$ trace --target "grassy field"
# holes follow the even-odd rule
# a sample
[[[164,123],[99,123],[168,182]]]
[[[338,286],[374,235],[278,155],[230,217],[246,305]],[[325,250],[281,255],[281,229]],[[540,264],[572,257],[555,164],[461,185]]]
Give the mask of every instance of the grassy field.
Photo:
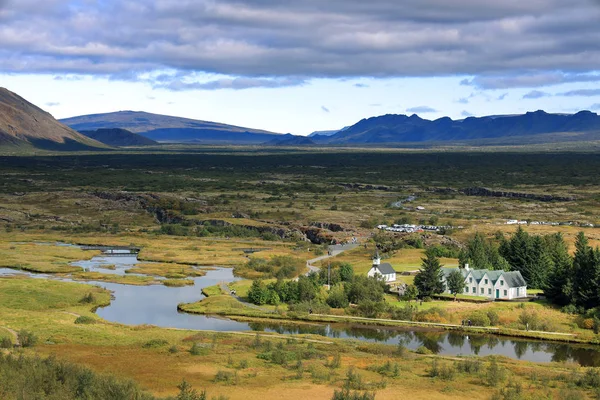
[[[433,358],[404,351],[400,353],[393,347],[316,337],[296,340],[284,336],[264,334],[231,334],[162,329],[148,326],[129,327],[100,320],[89,309],[109,301],[109,294],[102,289],[79,284],[18,278],[0,278],[0,325],[34,332],[39,338],[39,344],[32,350],[41,355],[54,354],[61,358],[88,366],[97,371],[134,379],[144,388],[158,395],[175,394],[177,384],[184,378],[196,388],[206,388],[210,396],[222,395],[234,399],[271,398],[284,392],[287,399],[327,398],[348,379],[348,371],[359,375],[362,387],[376,391],[378,399],[396,399],[399,392],[416,399],[443,399],[464,397],[465,393],[475,399],[488,399],[495,392],[509,383],[520,382],[525,393],[532,398],[555,396],[563,389],[588,397],[589,390],[584,387],[569,388],[574,375],[584,371],[570,364],[545,365],[513,361],[500,358],[496,362],[501,372],[499,381],[492,384],[487,372],[490,367],[490,359],[484,359],[476,372],[459,372],[456,359],[439,357],[435,368],[443,367],[453,371],[448,377],[432,376]],[[74,324],[77,315],[86,315],[97,319],[96,324]],[[88,293],[93,293],[94,303],[80,303]],[[198,350],[194,354],[189,351],[195,342]]]
[[[537,152],[506,148],[460,150],[454,149],[267,149],[243,147],[167,147],[144,150],[72,154],[0,156],[0,266],[39,272],[73,274],[75,278],[132,284],[160,283],[154,276],[165,277],[168,285],[187,285],[207,270],[196,266],[243,266],[249,259],[244,249],[260,249],[253,257],[291,256],[303,262],[318,256],[322,249],[312,242],[358,238],[363,246],[323,262],[338,261],[352,264],[357,274],[365,274],[371,266],[375,224],[430,222],[457,227],[444,235],[420,234],[423,244],[462,244],[477,231],[491,238],[499,231],[510,235],[516,228],[505,224],[506,219],[555,222],[564,225],[530,225],[525,229],[532,234],[562,233],[571,246],[578,231],[584,230],[592,245],[600,245],[600,228],[577,226],[600,223],[600,156],[593,152],[541,150]],[[55,355],[100,371],[135,379],[145,388],[160,396],[176,394],[176,386],[184,378],[198,388],[207,388],[209,395],[248,400],[256,398],[327,399],[342,385],[351,367],[362,376],[364,387],[376,391],[378,400],[397,398],[399,393],[410,399],[488,399],[508,384],[520,384],[523,399],[594,399],[597,394],[577,377],[586,370],[569,364],[538,364],[498,359],[505,377],[493,386],[488,379],[489,358],[478,373],[453,372],[452,377],[432,377],[433,359],[451,370],[456,360],[409,353],[399,356],[393,347],[314,337],[299,341],[262,334],[261,344],[255,345],[255,334],[220,334],[112,324],[101,320],[90,310],[111,300],[108,291],[81,284],[21,278],[0,278],[0,326],[33,331],[40,341],[28,354]],[[519,304],[434,301],[416,305],[419,311],[432,310],[431,321],[457,323],[475,313],[497,312],[499,328],[526,336],[520,315],[534,312],[545,327],[587,341],[598,340],[591,330],[579,329],[574,318],[542,302]],[[70,263],[91,258],[99,252],[41,244],[56,241],[75,244],[139,246],[141,263],[129,272],[147,275],[120,277],[106,273],[88,273]],[[264,306],[262,310],[249,308],[214,287],[205,289],[208,299],[185,307],[196,313],[236,314],[240,318],[272,318],[287,313],[287,306]],[[408,246],[385,258],[398,272],[418,270],[424,250]],[[460,189],[481,186],[500,191],[575,198],[567,201],[464,195]],[[241,280],[229,286],[245,299],[251,281]],[[290,359],[280,364],[271,359],[275,348]],[[94,318],[94,324],[74,324],[79,315]],[[415,195],[417,200],[393,208],[393,202]],[[385,301],[399,308],[407,304],[389,295]],[[399,363],[397,376],[391,376],[385,365]],[[441,259],[444,266],[457,266],[457,259]],[[342,363],[338,369],[329,366],[337,355]],[[198,356],[189,353],[194,342],[200,347]],[[0,339],[12,334],[0,327]],[[80,302],[92,292],[92,303]],[[413,276],[399,276],[402,281],[412,282]]]

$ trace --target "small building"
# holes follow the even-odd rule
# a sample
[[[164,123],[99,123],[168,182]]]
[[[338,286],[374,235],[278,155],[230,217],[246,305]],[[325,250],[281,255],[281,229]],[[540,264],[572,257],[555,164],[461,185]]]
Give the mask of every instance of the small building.
[[[396,281],[396,272],[393,268],[390,263],[381,263],[381,259],[377,250],[373,258],[373,264],[367,275],[367,276],[372,277],[378,276],[383,277],[386,282],[391,282]]]
[[[478,270],[470,269],[467,263],[464,269],[458,269],[465,278],[465,286],[463,294],[467,295],[484,297],[492,299],[496,299],[509,300],[527,297],[527,286],[526,282],[519,271],[511,271],[509,272],[501,270]],[[458,268],[442,268],[443,274],[442,280],[446,286],[445,293],[452,293],[447,289],[446,280],[450,273]]]

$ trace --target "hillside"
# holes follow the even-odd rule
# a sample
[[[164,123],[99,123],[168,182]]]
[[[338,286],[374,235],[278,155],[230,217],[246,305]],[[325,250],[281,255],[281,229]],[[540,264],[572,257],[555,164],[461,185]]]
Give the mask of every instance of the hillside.
[[[100,129],[111,129],[116,128],[125,129],[129,131],[159,142],[182,143],[200,143],[215,144],[224,143],[247,144],[259,144],[273,139],[278,134],[262,130],[247,128],[224,124],[143,112],[127,111],[118,111],[120,112],[79,116],[60,120],[65,124],[78,131],[88,131]]]
[[[127,146],[141,146],[156,145],[159,143],[155,141],[140,135],[129,131],[125,129],[115,128],[110,129],[100,129],[93,131],[81,131],[80,133],[88,137],[110,146],[120,147]]]
[[[345,130],[328,137],[320,136],[315,136],[311,138],[321,144],[364,144],[389,143],[444,142],[485,141],[489,143],[496,142],[510,142],[515,144],[531,142],[529,138],[538,135],[545,135],[545,139],[556,141],[561,141],[561,135],[546,135],[549,134],[563,134],[569,137],[574,133],[588,132],[587,141],[592,136],[600,139],[600,117],[596,114],[589,111],[582,111],[575,114],[550,114],[543,111],[536,111],[520,115],[502,116],[470,117],[463,120],[453,120],[447,116],[433,121],[421,118],[416,115],[409,116],[403,115],[386,115],[362,120]]]
[[[290,134],[285,134],[270,141],[265,143],[265,145],[282,146],[298,146],[315,145],[316,143],[309,137],[301,136],[297,136]]]
[[[71,129],[55,119],[48,113],[14,93],[4,88],[0,88],[0,147],[32,147],[50,150],[82,150],[96,148],[105,148],[106,146]]]

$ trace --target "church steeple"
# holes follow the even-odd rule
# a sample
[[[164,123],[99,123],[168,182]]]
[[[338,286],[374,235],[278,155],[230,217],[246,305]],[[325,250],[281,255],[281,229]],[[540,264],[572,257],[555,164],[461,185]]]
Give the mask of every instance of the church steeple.
[[[373,257],[373,266],[377,266],[380,265],[381,259],[378,249],[376,249],[376,251]]]

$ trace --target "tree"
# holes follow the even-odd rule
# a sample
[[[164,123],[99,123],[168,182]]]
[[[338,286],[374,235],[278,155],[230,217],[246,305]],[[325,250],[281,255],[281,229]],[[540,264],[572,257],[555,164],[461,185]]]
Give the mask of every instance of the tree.
[[[194,389],[192,387],[188,382],[184,379],[181,384],[177,386],[180,391],[175,400],[207,400],[207,395],[205,390],[199,393]]]
[[[349,301],[355,305],[364,300],[370,300],[376,302],[383,302],[384,292],[386,285],[382,278],[361,276],[359,275],[354,277],[353,281],[345,285],[347,292]]]
[[[348,282],[352,281],[354,274],[353,268],[351,264],[347,263],[343,263],[340,267],[339,271],[341,280],[344,282]]]
[[[457,269],[451,272],[447,278],[447,286],[450,291],[454,296],[455,301],[458,293],[463,293],[465,285],[465,279],[461,272]]]
[[[269,298],[269,290],[265,286],[263,282],[259,280],[254,280],[248,292],[248,298],[251,303],[258,305],[262,305],[266,304]]]
[[[338,284],[331,289],[328,296],[326,301],[329,306],[333,308],[344,308],[348,307],[349,303],[347,295],[342,284]]]
[[[598,249],[594,250],[588,245],[588,241],[583,232],[579,232],[576,241],[576,250],[573,261],[574,293],[576,304],[587,309],[598,306],[599,301],[598,292],[598,285],[600,282],[600,255]]]
[[[561,234],[556,234],[550,235],[545,238],[549,253],[552,259],[552,268],[548,275],[546,287],[544,289],[544,293],[548,299],[554,303],[563,306],[574,303],[573,292],[573,270],[572,259],[568,252],[568,248]]]
[[[408,285],[405,290],[403,298],[404,297],[410,304],[410,301],[415,299],[419,296],[419,292],[418,288],[414,285]]]
[[[415,285],[418,289],[421,296],[430,296],[444,292],[444,285],[442,281],[442,276],[441,265],[438,258],[434,253],[428,249],[425,253],[426,257],[422,259],[422,267],[415,277],[414,282]]]

